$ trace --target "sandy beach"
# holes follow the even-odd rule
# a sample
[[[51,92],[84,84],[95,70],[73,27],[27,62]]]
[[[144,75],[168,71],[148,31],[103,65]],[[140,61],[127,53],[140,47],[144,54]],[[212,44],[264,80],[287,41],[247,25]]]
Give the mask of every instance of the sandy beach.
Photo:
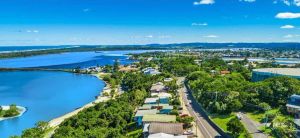
[[[0,121],[6,120],[9,119],[16,118],[21,116],[25,113],[27,109],[24,107],[20,106],[16,106],[18,109],[20,113],[19,115],[11,117],[0,117]],[[4,110],[8,110],[9,108],[9,106],[1,106]]]
[[[49,126],[53,128],[55,128],[59,126],[64,120],[73,116],[77,114],[81,111],[85,109],[86,108],[92,107],[93,106],[98,103],[103,102],[104,102],[110,99],[110,97],[108,96],[104,96],[103,93],[107,93],[109,94],[111,90],[111,86],[106,82],[104,83],[106,84],[105,86],[101,92],[100,93],[95,100],[83,106],[82,107],[75,110],[66,114],[51,120],[50,122],[49,120]],[[104,75],[104,73],[99,73],[97,74],[93,74],[93,75],[102,80],[101,75]]]

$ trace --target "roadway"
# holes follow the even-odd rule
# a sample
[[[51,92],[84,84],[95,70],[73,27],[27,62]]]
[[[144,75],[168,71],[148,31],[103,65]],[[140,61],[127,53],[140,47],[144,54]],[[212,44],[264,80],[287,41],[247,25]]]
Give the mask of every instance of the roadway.
[[[222,136],[206,121],[206,120],[201,114],[201,113],[197,107],[199,107],[195,105],[198,104],[195,100],[194,102],[191,97],[192,95],[189,94],[187,89],[185,85],[179,89],[179,92],[183,99],[184,105],[185,105],[187,109],[191,116],[192,115],[195,119],[195,121],[201,133],[204,138],[213,138]],[[182,85],[184,82],[185,78],[183,77],[178,77],[178,85]]]
[[[265,134],[258,129],[262,126],[264,125],[262,124],[261,124],[250,119],[247,115],[243,113],[239,113],[241,117],[241,121],[245,126],[249,133],[255,138],[268,138],[268,136],[269,135]]]

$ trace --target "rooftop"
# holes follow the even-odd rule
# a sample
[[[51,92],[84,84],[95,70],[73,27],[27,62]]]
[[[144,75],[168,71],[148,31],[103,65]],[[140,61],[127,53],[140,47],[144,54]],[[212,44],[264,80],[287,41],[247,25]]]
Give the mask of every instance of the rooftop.
[[[157,114],[158,110],[156,109],[153,109],[149,110],[138,110],[135,115],[135,117],[143,116],[148,115],[153,115]]]
[[[156,103],[159,98],[146,98],[144,103]]]
[[[300,68],[262,68],[260,69],[256,69],[252,70],[255,72],[270,73],[282,75],[293,76],[300,76]]]
[[[168,93],[164,92],[160,92],[162,93],[151,93],[151,96],[156,96],[162,98],[168,98],[172,97],[172,95]]]
[[[185,135],[176,136],[168,134],[162,133],[155,133],[157,134],[152,134],[147,137],[150,138],[187,138],[187,136]]]
[[[159,133],[163,133],[175,135],[180,135],[184,133],[183,126],[183,124],[181,123],[151,123],[149,126],[149,133],[152,134]]]
[[[161,109],[173,109],[173,106],[172,106],[168,104],[144,104],[143,106],[139,107],[139,110],[143,110],[147,109],[145,110],[150,109],[160,106],[163,108]]]
[[[295,95],[295,94],[291,96],[288,101],[286,106],[294,108],[296,108],[300,109],[300,95]]]
[[[163,83],[162,82],[158,82],[158,83],[153,84],[151,88],[151,92],[155,91],[156,92],[160,92],[165,91],[165,87]]]
[[[174,115],[166,115],[160,114],[157,114],[153,115],[144,115],[143,118],[143,122],[175,122],[176,120],[176,116]]]

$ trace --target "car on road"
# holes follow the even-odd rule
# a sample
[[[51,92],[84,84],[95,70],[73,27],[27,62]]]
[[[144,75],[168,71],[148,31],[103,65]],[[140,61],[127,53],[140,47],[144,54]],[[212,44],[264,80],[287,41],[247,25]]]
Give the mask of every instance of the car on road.
[[[243,116],[241,112],[237,112],[239,113],[236,113],[236,115],[239,120],[243,119]]]

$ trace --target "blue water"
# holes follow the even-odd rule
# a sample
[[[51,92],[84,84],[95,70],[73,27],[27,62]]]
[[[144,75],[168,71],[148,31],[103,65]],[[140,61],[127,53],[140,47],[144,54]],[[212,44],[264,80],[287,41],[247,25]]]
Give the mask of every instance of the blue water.
[[[0,72],[0,105],[4,105],[15,104],[27,107],[28,111],[21,117],[9,120],[1,121],[0,124],[0,138],[6,138],[12,135],[20,135],[24,129],[33,127],[36,122],[41,121],[48,121],[69,112],[94,100],[95,96],[99,95],[99,92],[104,88],[104,82],[92,76],[86,75],[79,75],[63,72],[30,71],[15,71],[13,72]],[[0,60],[0,67],[9,67],[13,68],[28,67],[60,68],[65,68],[86,67],[100,65],[113,64],[114,59],[119,59],[122,64],[127,64],[133,62],[133,61],[128,60],[126,54],[131,53],[141,53],[146,51],[141,50],[139,51],[107,51],[98,53],[92,52],[81,52],[45,55],[35,56],[23,58],[18,58],[4,59]]]
[[[122,64],[126,64],[131,63],[134,61],[127,60],[127,58],[126,54],[131,53],[138,53],[147,52],[143,50],[137,50],[135,51],[105,51],[100,53],[90,52],[74,52],[58,54],[44,55],[21,58],[17,58],[5,59],[0,60],[0,67],[16,68],[25,67],[36,67],[57,68],[75,68],[79,67],[83,68],[91,66],[113,64],[113,63],[115,59],[119,59],[121,63]]]
[[[36,122],[41,121],[48,121],[69,112],[94,100],[94,99],[104,87],[104,83],[93,76],[85,75],[78,75],[69,73],[61,72],[31,71],[16,71],[12,72],[0,72],[0,105],[4,105],[15,104],[27,107],[28,111],[21,117],[9,120],[1,121],[0,124],[0,138],[5,138],[14,135],[20,135],[23,130],[27,128],[33,127]],[[128,60],[126,54],[131,53],[137,53],[148,52],[146,51],[140,50],[138,51],[117,51],[89,52],[75,52],[58,54],[44,55],[37,56],[5,59],[0,60],[0,67],[18,68],[25,67],[61,68],[74,68],[79,67],[83,68],[91,66],[113,64],[115,59],[119,59],[122,64],[132,63],[132,60]]]
[[[80,107],[94,100],[95,98],[104,87],[104,83],[95,77],[88,75],[78,75],[70,73],[60,72],[31,71],[26,72],[22,71],[16,71],[14,72],[0,72],[0,105],[8,105],[13,103],[22,106],[27,107],[28,111],[22,116],[18,118],[8,120],[0,121],[0,138],[6,138],[12,135],[17,135],[21,134],[22,130],[28,128],[33,127],[36,122],[41,121],[48,121],[52,119],[60,116],[68,112],[72,111],[76,108]]]
[[[49,49],[54,49],[63,48],[72,47],[70,46],[0,46],[0,53],[2,52],[6,52],[21,51],[34,50]]]

